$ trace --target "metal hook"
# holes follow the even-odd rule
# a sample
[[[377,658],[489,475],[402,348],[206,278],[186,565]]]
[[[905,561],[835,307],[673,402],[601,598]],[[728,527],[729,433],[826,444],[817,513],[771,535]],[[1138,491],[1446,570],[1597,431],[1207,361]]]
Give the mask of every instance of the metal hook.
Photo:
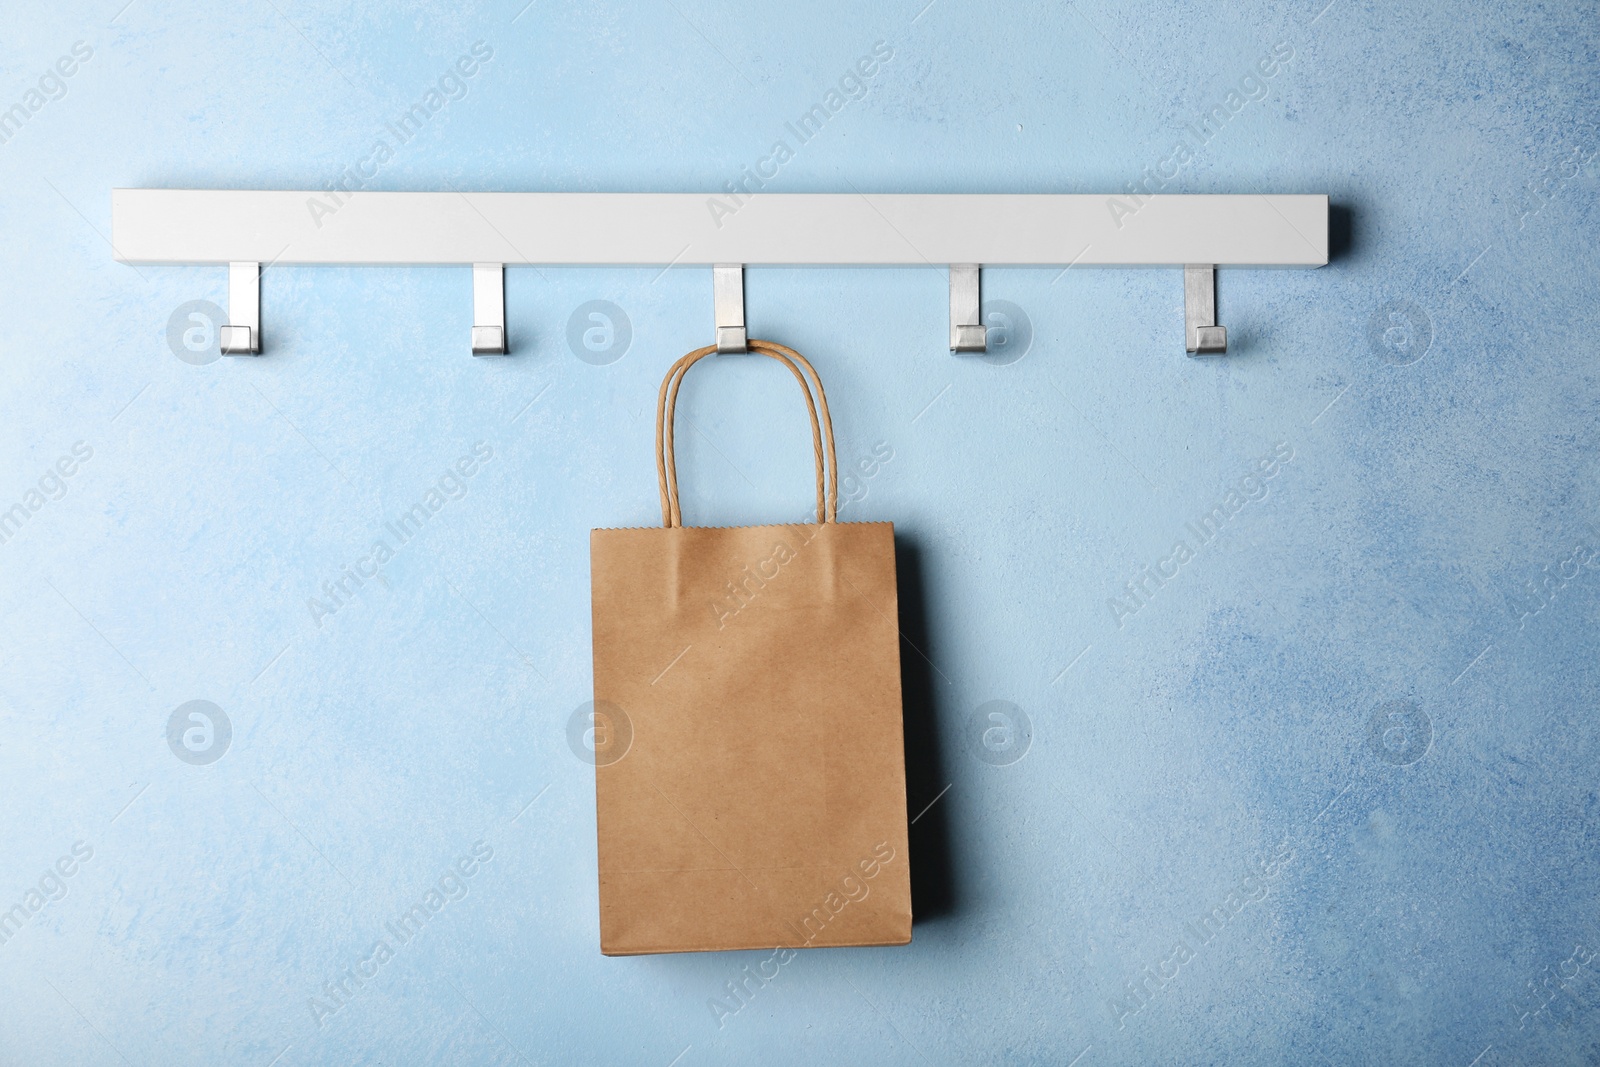
[[[748,347],[744,303],[743,264],[716,264],[713,269],[715,333],[716,350],[720,354],[747,353]]]
[[[496,263],[474,263],[473,268],[473,324],[471,332],[471,351],[474,356],[503,355],[508,352],[505,316],[504,285],[504,265]]]
[[[259,269],[259,262],[229,262],[229,323],[220,327],[219,335],[220,352],[224,355],[257,355],[261,353]]]
[[[1186,352],[1192,355],[1224,354],[1227,350],[1227,329],[1217,324],[1215,292],[1215,267],[1209,265],[1185,265],[1184,280]]]
[[[980,266],[973,264],[949,266],[950,310],[950,351],[955,352],[986,352],[986,330],[981,321],[981,295]]]

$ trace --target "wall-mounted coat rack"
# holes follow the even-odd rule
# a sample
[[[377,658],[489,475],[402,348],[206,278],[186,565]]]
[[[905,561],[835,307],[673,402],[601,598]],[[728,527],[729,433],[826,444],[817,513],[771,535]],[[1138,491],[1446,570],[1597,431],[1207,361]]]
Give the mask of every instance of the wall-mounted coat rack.
[[[113,246],[119,262],[150,264],[229,264],[229,322],[221,332],[222,352],[248,356],[262,352],[259,281],[262,265],[459,265],[473,268],[472,354],[508,353],[504,297],[505,265],[712,266],[715,337],[718,352],[743,352],[746,345],[743,266],[941,266],[949,268],[951,352],[984,352],[986,332],[981,320],[980,270],[984,266],[1173,267],[1184,271],[1185,350],[1193,355],[1225,352],[1228,338],[1216,315],[1216,268],[1321,267],[1328,260],[1328,197],[1322,195],[848,194],[760,194],[353,192],[113,189]]]

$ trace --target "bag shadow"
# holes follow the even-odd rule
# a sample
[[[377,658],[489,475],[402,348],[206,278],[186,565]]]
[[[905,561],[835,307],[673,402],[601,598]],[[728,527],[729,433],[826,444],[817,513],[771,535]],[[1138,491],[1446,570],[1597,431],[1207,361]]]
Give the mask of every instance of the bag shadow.
[[[897,530],[895,540],[898,591],[908,819],[915,820],[909,828],[910,876],[914,924],[951,914],[957,909],[950,849],[947,798],[940,795],[952,781],[945,768],[940,742],[938,692],[935,671],[928,657],[929,643],[920,549]]]

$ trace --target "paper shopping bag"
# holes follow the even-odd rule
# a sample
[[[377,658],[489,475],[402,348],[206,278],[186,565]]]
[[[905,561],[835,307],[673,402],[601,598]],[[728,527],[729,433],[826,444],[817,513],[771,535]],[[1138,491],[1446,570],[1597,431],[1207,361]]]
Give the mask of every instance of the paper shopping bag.
[[[751,340],[749,349],[783,363],[802,385],[810,418],[817,468],[817,523],[728,528],[684,527],[679,509],[673,440],[674,409],[682,376],[714,348],[693,351],[673,365],[658,396],[657,462],[663,527],[593,530],[591,540],[596,781],[601,952],[610,955],[740,949],[905,944],[912,936],[893,524],[837,522],[837,464],[826,398],[811,363],[785,346]]]

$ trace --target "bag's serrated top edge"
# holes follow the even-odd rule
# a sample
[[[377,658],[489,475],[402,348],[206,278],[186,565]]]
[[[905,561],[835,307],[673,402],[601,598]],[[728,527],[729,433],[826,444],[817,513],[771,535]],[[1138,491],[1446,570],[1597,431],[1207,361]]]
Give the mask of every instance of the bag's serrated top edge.
[[[808,522],[780,523],[734,526],[695,526],[673,527],[653,526],[635,527],[607,527],[591,528],[591,533],[612,531],[657,530],[682,529],[687,530],[749,530],[802,527],[818,527],[826,525],[849,526],[884,525],[893,526],[892,520],[875,520],[869,521],[822,523]]]

